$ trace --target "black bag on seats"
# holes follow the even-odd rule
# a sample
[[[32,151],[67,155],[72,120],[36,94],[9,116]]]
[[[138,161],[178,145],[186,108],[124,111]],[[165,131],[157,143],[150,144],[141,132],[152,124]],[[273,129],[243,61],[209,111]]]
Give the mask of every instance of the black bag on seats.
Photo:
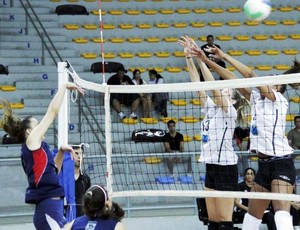
[[[166,133],[164,130],[156,129],[137,129],[132,132],[132,141],[139,142],[162,142],[164,141],[164,137]]]
[[[18,141],[14,138],[9,135],[10,134],[5,134],[2,139],[2,144],[18,144]]]
[[[114,73],[121,69],[125,70],[125,72],[127,72],[124,67],[123,64],[116,62],[104,62],[104,69],[105,73]],[[91,65],[91,71],[94,73],[102,73],[103,71],[103,69],[102,62],[96,62]]]
[[[55,13],[58,15],[89,15],[89,13],[85,7],[81,5],[69,4],[64,4],[66,5],[61,5],[56,7]]]

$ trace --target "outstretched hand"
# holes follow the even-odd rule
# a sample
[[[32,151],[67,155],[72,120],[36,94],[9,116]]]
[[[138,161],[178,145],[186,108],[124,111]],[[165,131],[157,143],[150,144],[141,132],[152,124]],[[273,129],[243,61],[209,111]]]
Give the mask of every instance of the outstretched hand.
[[[74,160],[76,156],[76,154],[72,147],[73,146],[68,145],[64,145],[60,147],[60,150],[64,152],[70,152],[71,159]]]
[[[78,91],[81,95],[84,95],[85,90],[77,85],[73,83],[69,82],[68,82],[66,86],[66,88],[70,90],[74,90]]]
[[[210,59],[213,59],[217,61],[220,60],[224,59],[225,55],[225,53],[217,47],[214,45],[211,47],[207,47],[207,49],[205,49],[205,51],[211,53],[209,56]]]
[[[179,40],[176,42],[180,45],[184,47],[184,51],[187,57],[191,57],[192,56],[191,53],[192,48],[197,48],[197,47],[199,48],[193,39],[189,37],[186,34],[185,36],[181,36]]]

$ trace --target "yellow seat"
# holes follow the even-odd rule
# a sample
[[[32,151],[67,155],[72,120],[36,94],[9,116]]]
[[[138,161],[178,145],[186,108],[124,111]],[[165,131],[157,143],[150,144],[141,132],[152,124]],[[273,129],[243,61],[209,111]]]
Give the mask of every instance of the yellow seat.
[[[202,139],[202,137],[199,133],[198,135],[194,135],[193,139],[196,141],[200,142]]]
[[[67,2],[74,3],[79,2],[79,0],[67,0]]]
[[[157,157],[147,157],[143,160],[145,160],[145,163],[150,164],[156,164],[161,163],[161,159]]]
[[[300,97],[292,97],[292,99],[291,97],[289,101],[296,103],[300,103]]]
[[[145,38],[145,42],[146,41],[150,43],[155,43],[160,42],[160,38],[158,37],[147,37],[149,38]]]
[[[138,37],[129,37],[131,38],[127,38],[127,41],[131,43],[140,43],[144,40],[142,38]]]
[[[243,51],[241,50],[228,50],[227,53],[232,56],[242,56],[243,55]]]
[[[185,100],[183,99],[173,99],[171,100],[171,104],[172,104],[176,106],[185,106],[189,103]]]
[[[210,25],[212,27],[222,27],[223,26],[223,22],[217,21],[212,21],[207,24]]]
[[[183,70],[179,67],[174,66],[172,67],[168,66],[167,68],[166,66],[166,71],[167,71],[171,73],[178,73],[182,71]]]
[[[162,14],[173,14],[174,12],[174,10],[170,9],[162,9],[158,11]]]
[[[177,42],[178,41],[178,37],[165,37],[164,36],[163,41],[168,42]]]
[[[123,43],[124,41],[124,39],[122,38],[118,38],[114,37],[116,38],[110,38],[109,41],[113,43]]]
[[[121,52],[117,55],[122,58],[133,58],[135,55],[133,53],[127,52]]]
[[[146,69],[142,67],[132,66],[127,69],[131,72],[132,72],[136,69],[140,70],[141,73],[143,73],[147,70]]]
[[[245,25],[250,26],[258,26],[260,23],[258,21],[246,20],[244,23]]]
[[[80,28],[79,25],[73,24],[65,24],[64,27],[65,29],[72,30],[78,30]]]
[[[189,70],[187,66],[184,66],[183,69],[184,71],[189,72]]]
[[[151,24],[147,23],[140,23],[136,25],[138,28],[143,29],[147,29],[151,28]]]
[[[258,157],[256,156],[251,156],[249,159],[252,161],[258,161]]]
[[[275,26],[279,23],[275,20],[264,20],[263,23],[264,24],[268,26]]]
[[[85,44],[89,42],[90,41],[86,38],[73,38],[72,41],[79,44]]]
[[[290,12],[294,9],[290,6],[280,6],[277,8],[279,11],[286,12]]]
[[[104,2],[112,2],[114,0],[101,0]]]
[[[158,122],[159,121],[155,118],[141,118],[141,122],[142,122],[146,124],[157,124]]]
[[[227,8],[227,12],[232,13],[237,13],[241,12],[241,8],[235,7],[229,7],[231,8]]]
[[[160,51],[156,52],[155,51],[154,55],[159,58],[166,58],[170,56],[171,55],[167,52],[158,52]]]
[[[280,53],[280,51],[278,50],[265,50],[264,53],[268,55],[279,55]]]
[[[85,53],[81,53],[81,57],[85,58],[86,59],[96,59],[98,55],[96,53],[88,52],[83,52]]]
[[[235,39],[239,41],[246,41],[250,40],[250,37],[247,35],[239,35],[235,36]]]
[[[120,2],[129,2],[131,0],[117,0]]]
[[[87,30],[94,30],[98,29],[98,25],[94,24],[86,24],[82,25],[83,28]]]
[[[271,35],[271,38],[274,40],[285,40],[287,38],[286,35],[282,34],[275,34]]]
[[[161,121],[165,123],[166,123],[170,120],[173,120],[176,124],[178,122],[177,118],[173,117],[163,117],[159,119],[161,120]]]
[[[200,36],[198,39],[203,42],[206,42],[207,38],[206,36]]]
[[[232,40],[232,37],[228,35],[220,35],[216,37],[218,40],[223,41],[228,41]]]
[[[300,5],[298,6],[297,7],[296,5],[295,10],[300,11]]]
[[[96,38],[91,38],[91,41],[95,43],[103,43],[101,42],[105,43],[107,41],[105,39],[101,40],[101,38],[95,37]]]
[[[234,27],[238,26],[241,26],[241,22],[239,21],[229,21],[225,23],[229,26],[236,26]]]
[[[261,55],[261,51],[259,50],[246,50],[245,53],[246,53],[250,56],[257,56]]]
[[[141,11],[143,12],[141,13],[148,15],[153,15],[157,14],[157,10],[151,9],[146,9]]]
[[[283,49],[282,52],[283,53],[287,55],[297,55],[298,54],[298,50],[294,49]]]
[[[193,12],[196,14],[205,14],[207,11],[207,9],[203,8],[197,8],[193,9]]]
[[[224,13],[224,9],[222,8],[210,8],[209,11],[213,13]]]
[[[247,67],[252,70],[256,69],[255,68],[255,66],[250,66],[248,65]]]
[[[296,25],[297,23],[297,21],[295,20],[283,20],[280,22],[284,25]]]
[[[128,118],[124,118],[122,121],[122,123],[129,125],[133,125],[138,123],[138,120],[136,119]]]
[[[279,64],[278,65],[274,65],[274,68],[277,70],[286,70],[290,69],[290,66],[289,65]]]
[[[190,101],[193,105],[197,106],[201,106],[201,104],[200,99],[196,98],[198,99],[191,99]]]
[[[152,57],[152,54],[149,52],[139,52],[135,54],[137,55],[136,56],[140,57],[141,58],[148,58]]]
[[[7,92],[15,91],[16,89],[16,87],[15,86],[7,85],[0,85],[0,90]]]
[[[190,116],[182,116],[184,117],[180,117],[180,120],[186,123],[197,123],[199,121],[196,117]]]
[[[294,121],[294,119],[295,115],[291,114],[287,114],[286,117],[286,121]]]
[[[262,34],[256,34],[258,35],[253,35],[252,38],[256,40],[267,40],[268,39],[268,35]]]
[[[289,36],[291,39],[298,40],[300,39],[300,34],[290,34]]]
[[[182,51],[174,51],[173,54],[173,56],[178,57],[185,57],[185,53]]]
[[[99,15],[99,10],[91,10],[90,13],[94,15]],[[102,10],[101,9],[101,14],[102,16],[106,15],[106,11]]]
[[[128,9],[130,10],[126,10],[125,13],[129,15],[139,15],[140,13],[140,11],[135,9]]]
[[[187,135],[183,135],[183,141],[186,142],[190,142],[194,139],[193,138]]]
[[[226,69],[230,71],[235,71],[235,68],[232,66],[227,66]]]
[[[104,58],[107,59],[114,59],[115,58],[115,54],[111,52],[106,52],[108,53],[104,53]],[[102,54],[99,55],[102,56]]]
[[[89,2],[89,3],[98,1],[96,0],[84,0],[85,2]]]
[[[18,102],[14,103],[10,103],[10,107],[13,109],[22,109],[26,106],[22,103]]]
[[[186,28],[187,27],[187,23],[183,22],[177,22],[179,23],[175,23],[174,22],[173,27],[178,28]]]
[[[266,65],[257,65],[255,68],[261,71],[268,71],[272,69],[272,66]]]
[[[103,23],[102,28],[106,30],[110,30],[115,29],[115,25],[113,24],[104,24]]]
[[[158,28],[169,28],[169,24],[165,23],[157,23],[154,25]]]
[[[194,21],[190,22],[190,24],[192,27],[199,28],[205,27],[205,23],[201,21]]]
[[[135,0],[135,2],[146,2],[148,0]]]
[[[50,0],[50,2],[53,2],[58,3],[56,2],[61,2],[61,0]]]
[[[117,16],[122,15],[123,11],[122,13],[122,10],[108,10],[108,13],[112,15]]]
[[[122,24],[124,23],[122,23],[118,25],[119,28],[124,29],[133,29],[134,27],[134,25],[129,23],[124,24],[126,23]]]
[[[189,14],[190,13],[190,9],[186,8],[178,8],[177,10],[176,8],[176,13],[181,14]]]
[[[151,67],[151,66],[147,68],[148,71],[152,69],[156,70],[158,73],[161,73],[165,70],[161,67],[157,67],[159,66],[153,67]]]

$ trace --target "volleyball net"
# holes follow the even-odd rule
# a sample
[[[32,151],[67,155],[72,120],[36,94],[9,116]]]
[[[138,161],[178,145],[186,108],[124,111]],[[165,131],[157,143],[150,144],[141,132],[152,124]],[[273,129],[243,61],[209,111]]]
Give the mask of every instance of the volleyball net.
[[[204,118],[204,110],[200,103],[198,91],[206,91],[209,96],[211,90],[236,89],[247,87],[254,89],[258,86],[288,84],[287,89],[284,95],[289,104],[284,126],[285,133],[294,128],[294,117],[300,114],[298,83],[300,83],[300,74],[294,74],[260,77],[249,79],[242,79],[207,82],[169,84],[116,86],[96,83],[87,81],[79,76],[69,63],[63,61],[59,66],[59,79],[66,79],[58,84],[70,80],[87,90],[83,97],[78,96],[76,103],[72,103],[72,95],[65,100],[65,106],[70,111],[61,111],[59,119],[59,140],[63,143],[73,142],[72,138],[81,143],[87,143],[91,146],[85,150],[84,169],[91,178],[93,183],[106,184],[110,194],[114,197],[163,196],[194,197],[224,197],[270,199],[270,193],[252,193],[224,191],[204,191],[206,168],[201,158],[201,146],[205,140],[201,131],[201,123]],[[152,98],[151,118],[143,118],[143,106],[139,106],[136,112],[138,119],[130,119],[130,106],[120,105],[127,118],[121,120],[120,115],[111,107],[111,99],[114,94],[136,94],[140,96],[155,95],[159,98],[163,93],[168,93],[167,106],[167,116],[158,111]],[[244,110],[241,114],[245,124],[232,131],[232,144],[238,159],[239,181],[243,180],[244,171],[248,166],[257,169],[258,165],[257,155],[248,151],[249,132],[251,116],[249,110]],[[169,132],[167,122],[173,119],[177,132],[182,133],[183,148],[176,151],[166,152],[164,143],[168,139],[164,136]],[[300,200],[299,195],[272,194],[272,200]],[[297,152],[295,158],[295,167],[299,166]],[[173,172],[169,167],[173,164]],[[144,80],[148,77],[145,72]],[[73,124],[76,128],[70,129]]]

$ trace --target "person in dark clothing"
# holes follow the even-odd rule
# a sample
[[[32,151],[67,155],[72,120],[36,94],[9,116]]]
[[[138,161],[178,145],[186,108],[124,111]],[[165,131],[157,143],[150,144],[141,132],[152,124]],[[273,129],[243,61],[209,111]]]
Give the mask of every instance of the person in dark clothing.
[[[131,111],[130,118],[135,119],[137,119],[137,115],[135,113],[138,107],[140,102],[140,98],[138,94],[131,94],[117,93],[113,93],[115,94],[111,94],[111,104],[112,106],[120,116],[121,120],[122,120],[127,117],[126,116],[121,110],[121,104],[123,104],[127,106],[131,106]],[[134,84],[129,76],[125,75],[125,69],[122,67],[120,67],[115,75],[113,75],[108,79],[107,84],[110,85],[134,85]]]

